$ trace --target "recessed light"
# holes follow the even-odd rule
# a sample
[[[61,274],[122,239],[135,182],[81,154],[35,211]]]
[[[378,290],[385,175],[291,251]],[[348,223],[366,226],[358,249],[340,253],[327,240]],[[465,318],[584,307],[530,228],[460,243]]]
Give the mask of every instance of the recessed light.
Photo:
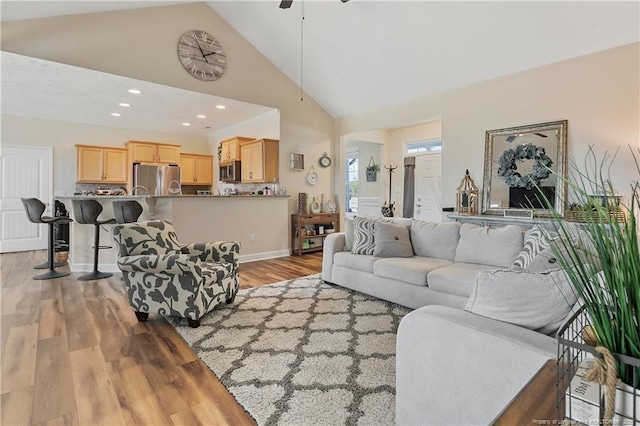
[[[131,89],[127,92],[134,94],[141,94],[142,92],[140,90],[136,89]]]
[[[219,109],[226,109],[226,106],[224,105],[217,105],[216,108]]]
[[[112,113],[110,115],[115,117],[119,117],[122,115],[119,113]]]
[[[197,118],[203,119],[207,117],[206,116],[201,114],[196,116],[198,117]]]
[[[192,124],[188,122],[183,122],[182,125],[185,126],[189,126]]]
[[[127,103],[119,103],[119,106],[124,107],[130,107],[131,105]]]

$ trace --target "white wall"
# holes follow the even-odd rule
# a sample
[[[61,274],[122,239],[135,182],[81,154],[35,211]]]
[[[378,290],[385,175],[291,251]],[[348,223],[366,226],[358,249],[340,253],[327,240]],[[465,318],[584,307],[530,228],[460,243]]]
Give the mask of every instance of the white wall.
[[[395,127],[399,122],[416,123],[431,117],[441,116],[442,122],[443,207],[454,206],[455,192],[465,168],[468,168],[479,187],[482,185],[485,131],[489,130],[566,119],[568,120],[568,153],[570,158],[582,163],[589,146],[593,145],[600,156],[606,151],[613,152],[621,145],[628,151],[618,156],[611,178],[620,192],[627,191],[630,179],[637,175],[626,144],[640,148],[640,42],[537,68],[426,97],[404,104],[338,120],[338,132],[343,135],[388,127]],[[338,183],[337,189],[344,184]]]

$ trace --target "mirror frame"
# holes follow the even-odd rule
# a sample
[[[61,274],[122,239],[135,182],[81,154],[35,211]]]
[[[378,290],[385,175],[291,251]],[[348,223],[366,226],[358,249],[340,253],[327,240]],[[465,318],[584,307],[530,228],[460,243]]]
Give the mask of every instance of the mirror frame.
[[[489,215],[504,215],[504,210],[515,210],[532,211],[535,217],[552,217],[551,210],[538,208],[528,209],[507,207],[495,208],[490,208],[492,178],[497,159],[502,153],[494,153],[494,142],[496,137],[517,134],[542,132],[552,130],[557,130],[557,155],[553,162],[552,168],[559,177],[556,182],[554,206],[557,213],[563,218],[566,205],[567,179],[567,120],[550,122],[487,131],[485,139],[485,151],[482,214]]]

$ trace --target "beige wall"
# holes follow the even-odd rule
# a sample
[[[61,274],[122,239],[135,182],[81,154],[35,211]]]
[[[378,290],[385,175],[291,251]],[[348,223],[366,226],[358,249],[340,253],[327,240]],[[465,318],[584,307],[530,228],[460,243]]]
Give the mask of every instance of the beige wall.
[[[327,152],[333,157],[334,120],[308,96],[301,102],[299,88],[204,3],[197,3],[49,18],[2,23],[1,46],[6,51],[73,65],[166,85],[272,107],[280,109],[280,156],[288,155],[299,145],[309,164],[316,164],[323,152]],[[229,64],[226,74],[216,82],[204,82],[191,77],[184,69],[177,57],[177,41],[183,33],[193,29],[204,30],[220,39],[227,53]],[[331,170],[316,168],[321,177],[316,187],[310,187],[305,180],[306,173],[288,171],[288,162],[281,162],[280,169],[281,183],[293,195],[300,191],[329,194],[334,186]],[[295,209],[293,197],[289,204],[290,212]]]
[[[185,152],[198,153],[209,153],[208,142],[206,138],[173,134],[82,124],[2,115],[2,127],[1,132],[2,144],[11,145],[53,146],[53,184],[54,194],[58,191],[65,191],[67,195],[72,195],[75,189],[76,173],[76,165],[75,144],[99,145],[104,146],[125,147],[125,143],[129,140],[148,141],[164,143],[174,143],[182,145],[181,150]]]
[[[640,147],[640,86],[639,82],[640,42],[629,45],[533,69],[431,96],[398,106],[338,120],[338,133],[343,134],[395,127],[401,122],[414,123],[439,115],[442,120],[443,207],[453,206],[455,202],[455,191],[466,167],[478,185],[482,185],[485,134],[487,130],[566,119],[568,120],[568,157],[582,162],[590,144],[601,155],[606,151],[612,152],[622,145],[625,151],[616,159],[616,166],[611,172],[614,185],[622,192],[628,192],[629,178],[637,176],[626,146]],[[344,185],[338,182],[338,188]]]

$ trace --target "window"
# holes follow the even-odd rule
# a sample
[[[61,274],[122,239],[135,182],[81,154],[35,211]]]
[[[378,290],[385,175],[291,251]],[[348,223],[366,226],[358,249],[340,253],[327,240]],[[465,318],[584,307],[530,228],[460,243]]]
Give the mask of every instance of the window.
[[[442,149],[442,143],[441,139],[431,139],[433,140],[428,140],[412,142],[406,144],[406,149],[405,153],[413,155],[423,153],[436,152],[440,152]]]
[[[354,152],[352,153],[348,153],[346,159],[346,211],[356,213],[358,212],[358,168],[359,152]]]

